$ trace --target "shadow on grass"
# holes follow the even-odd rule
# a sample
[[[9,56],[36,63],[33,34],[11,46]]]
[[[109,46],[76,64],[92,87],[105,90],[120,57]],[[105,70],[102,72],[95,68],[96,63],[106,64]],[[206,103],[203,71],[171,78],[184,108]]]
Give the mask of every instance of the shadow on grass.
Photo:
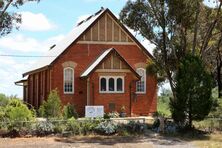
[[[117,135],[109,136],[101,136],[95,135],[92,135],[88,136],[81,136],[67,137],[55,138],[55,141],[59,142],[68,143],[86,143],[97,143],[101,145],[112,145],[124,143],[138,143],[142,142],[143,137],[141,136],[126,136],[128,137],[122,136],[115,136]]]
[[[150,130],[148,130],[144,135],[136,136],[131,136],[133,135],[127,136],[120,136],[116,135],[108,136],[92,135],[88,136],[79,136],[65,137],[55,138],[55,141],[60,142],[73,144],[71,143],[79,143],[77,144],[86,143],[96,143],[102,145],[109,145],[122,144],[126,143],[131,144],[150,143],[150,144],[166,146],[175,145],[186,145],[193,140],[198,140],[202,139],[204,140],[209,139],[208,135],[206,134],[200,133],[202,134],[198,134],[198,137],[189,135],[191,133],[190,132],[183,134],[170,135],[166,134],[157,134],[153,132]]]
[[[172,135],[170,134],[161,134],[161,136],[167,139],[168,138],[174,138],[178,139],[182,141],[190,142],[198,140],[201,141],[199,140],[205,141],[210,140],[211,136],[211,133],[196,129],[185,129],[183,130],[182,130],[177,133]]]

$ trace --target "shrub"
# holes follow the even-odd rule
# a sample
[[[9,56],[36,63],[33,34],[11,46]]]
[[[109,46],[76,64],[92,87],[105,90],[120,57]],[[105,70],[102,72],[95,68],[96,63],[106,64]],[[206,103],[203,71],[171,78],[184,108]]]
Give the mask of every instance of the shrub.
[[[106,119],[110,119],[109,113],[105,113],[103,118]]]
[[[200,121],[204,119],[209,113],[211,109],[212,103],[213,101],[211,96],[212,86],[212,79],[210,75],[205,69],[204,65],[200,58],[195,56],[189,55],[187,55],[181,62],[179,66],[179,69],[176,75],[176,89],[175,87],[176,94],[176,98],[172,99],[171,100],[170,105],[170,109],[172,113],[172,117],[176,123],[183,126],[188,125],[190,129],[192,126],[192,121]]]
[[[141,123],[138,121],[139,122],[131,121],[129,123],[125,125],[128,132],[133,133],[131,134],[138,133],[143,133],[147,127],[146,124],[142,123]]]
[[[80,134],[81,133],[81,129],[79,121],[78,121],[73,117],[69,119],[68,119],[66,127],[66,131],[70,131],[71,133],[77,135],[75,134]]]
[[[101,123],[101,118],[95,118],[94,120],[88,119],[87,119],[83,121],[81,121],[82,133],[85,135],[94,131],[98,125],[99,124]]]
[[[127,129],[125,125],[126,124],[118,124],[117,127],[116,133],[117,132],[119,136],[130,136],[130,134]]]
[[[48,121],[39,121],[36,123],[36,127],[35,131],[36,129],[36,134],[40,136],[49,135],[47,134],[52,134],[54,131],[54,126],[51,122],[47,120]]]
[[[8,104],[5,108],[5,117],[8,122],[9,122],[8,127],[9,130],[11,130],[19,131],[23,128],[28,127],[30,126],[32,121],[34,120],[35,114],[34,115],[33,111],[29,110],[28,107],[19,100],[17,99],[11,99]]]
[[[61,101],[59,96],[57,90],[52,90],[49,95],[47,101],[44,101],[42,105],[40,107],[39,111],[39,115],[42,115],[42,117],[51,118],[57,118],[61,117]]]
[[[69,102],[65,107],[64,105],[63,116],[65,119],[70,119],[68,118],[74,117],[76,120],[78,118],[78,114],[75,109],[74,105],[71,105]]]
[[[110,112],[112,113],[108,113],[108,116],[111,118],[119,118],[120,114],[117,112]]]
[[[7,105],[9,100],[8,97],[7,98],[4,94],[0,94],[0,106],[6,106]]]
[[[116,133],[117,129],[117,125],[115,124],[111,121],[108,120],[100,123],[99,123],[97,127],[96,126],[96,131],[99,133],[107,135],[110,135]]]
[[[0,105],[0,129],[6,128],[7,123],[4,122],[6,121],[5,114],[5,107],[1,107]]]
[[[119,118],[120,116],[120,114],[119,113],[115,111],[116,112],[105,113],[103,118],[106,119],[115,118]]]
[[[54,125],[54,127],[53,132],[54,130],[54,133],[62,134],[66,129],[66,124],[63,123],[65,122],[56,122],[52,124]]]

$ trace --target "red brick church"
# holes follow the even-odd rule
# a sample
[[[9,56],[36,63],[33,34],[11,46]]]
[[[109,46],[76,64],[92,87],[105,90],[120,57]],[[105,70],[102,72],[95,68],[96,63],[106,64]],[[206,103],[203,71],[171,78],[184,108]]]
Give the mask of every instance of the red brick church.
[[[43,58],[32,67],[33,68],[23,74],[24,79],[20,81],[16,82],[16,84],[22,83],[24,88],[24,101],[36,108],[38,108],[47,97],[50,91],[54,89],[57,89],[63,105],[67,104],[68,102],[75,105],[78,113],[84,116],[85,105],[103,105],[105,112],[120,111],[121,107],[125,105],[127,116],[147,115],[156,111],[157,101],[157,81],[155,76],[147,75],[146,70],[147,63],[152,60],[152,56],[145,48],[112,13],[109,9],[102,9],[81,22],[60,42],[52,46],[44,58]]]

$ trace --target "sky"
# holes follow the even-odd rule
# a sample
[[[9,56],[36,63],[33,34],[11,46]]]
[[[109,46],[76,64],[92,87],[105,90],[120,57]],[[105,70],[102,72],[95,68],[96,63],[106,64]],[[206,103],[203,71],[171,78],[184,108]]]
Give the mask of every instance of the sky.
[[[49,50],[50,47],[58,42],[65,37],[66,34],[71,31],[75,24],[85,17],[98,11],[101,7],[108,8],[117,16],[125,4],[127,0],[42,0],[38,3],[34,2],[27,3],[15,11],[22,15],[22,22],[19,30],[15,30],[10,34],[6,36],[0,38],[0,55],[30,55],[35,56],[42,55]],[[23,91],[21,86],[16,86],[14,82],[22,79],[22,74],[28,70],[39,58],[35,57],[0,57],[0,93],[3,93],[7,95],[16,95],[21,98]],[[151,49],[154,47],[146,40],[141,40],[142,43]],[[15,10],[10,8],[9,10]]]

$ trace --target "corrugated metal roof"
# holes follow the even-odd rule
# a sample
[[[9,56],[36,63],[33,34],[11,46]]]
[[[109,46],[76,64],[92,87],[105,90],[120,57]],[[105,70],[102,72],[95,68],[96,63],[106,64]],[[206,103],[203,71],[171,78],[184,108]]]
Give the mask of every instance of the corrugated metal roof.
[[[61,54],[74,42],[83,34],[86,29],[90,27],[106,10],[112,14],[108,9],[101,8],[101,10],[100,10],[86,19],[77,24],[77,26],[61,41],[55,45],[53,45],[50,49],[44,56],[45,57],[41,59],[30,68],[27,72],[22,75],[25,76],[40,69],[45,69],[50,65],[51,65],[54,60]],[[141,45],[140,47],[144,48],[150,57],[152,58],[152,56],[148,51],[148,49],[143,46],[133,35],[131,35],[133,39],[137,44]],[[132,34],[129,30],[129,28],[125,26],[122,26],[131,34]]]
[[[23,75],[25,75],[29,72],[42,68],[48,66],[62,53],[80,36],[99,16],[106,10],[104,9],[102,9],[96,13],[85,20],[81,21],[83,22],[78,23],[76,27],[61,41],[57,44],[44,55],[48,57],[47,58],[45,57],[41,59],[30,68],[30,70]]]

